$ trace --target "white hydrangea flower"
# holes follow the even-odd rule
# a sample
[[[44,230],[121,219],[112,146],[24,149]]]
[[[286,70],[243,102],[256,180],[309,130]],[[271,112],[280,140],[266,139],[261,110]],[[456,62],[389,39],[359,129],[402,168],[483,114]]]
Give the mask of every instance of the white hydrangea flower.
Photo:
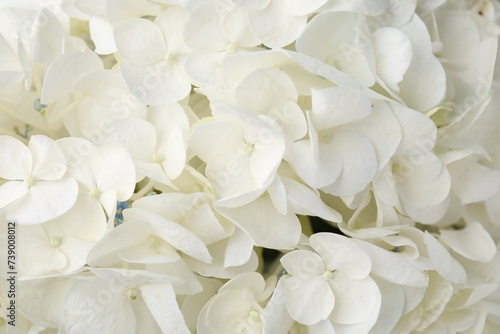
[[[92,269],[94,275],[86,279],[82,279],[73,284],[67,293],[64,307],[66,311],[64,329],[68,332],[109,332],[133,333],[144,330],[150,333],[189,333],[176,300],[176,296],[172,286],[177,281],[170,277],[139,270],[107,269]],[[107,299],[101,297],[105,294]]]
[[[285,149],[284,135],[263,117],[258,117],[254,114],[236,107],[221,105],[213,105],[212,112],[215,118],[210,121],[201,121],[192,130],[189,142],[191,148],[207,165],[205,173],[213,185],[216,195],[221,198],[232,197],[267,186],[271,183],[282,159]]]
[[[391,111],[374,109],[370,100],[360,88],[339,86],[323,90],[313,90],[312,97],[312,110],[307,112],[309,127],[309,138],[294,143],[291,160],[291,165],[300,177],[311,187],[318,188],[335,195],[344,196],[350,196],[360,192],[370,183],[378,170],[394,152],[401,138],[401,128]],[[391,141],[388,146],[384,138],[385,133],[369,127],[370,122],[380,122],[385,122],[391,129]]]
[[[189,123],[184,110],[179,104],[149,106],[145,120],[131,116],[111,121],[103,132],[101,142],[106,143],[118,143],[124,146],[133,158],[140,179],[145,176],[169,186],[175,189],[177,187],[171,182],[181,174],[186,163],[187,144],[189,129]]]
[[[261,275],[257,273],[249,272],[237,276],[221,287],[216,295],[208,301],[198,317],[197,332],[206,334],[213,333],[229,333],[233,332],[256,333],[264,333],[263,312],[262,304],[268,299],[272,292],[274,285],[273,279],[265,281]],[[234,307],[226,307],[231,304]]]
[[[363,325],[357,329],[366,334],[376,321],[379,312],[381,300],[380,292],[376,284],[369,275],[371,270],[371,260],[364,251],[344,237],[328,233],[319,233],[311,236],[310,243],[314,251],[304,250],[297,250],[286,255],[280,260],[289,275],[283,277],[283,292],[287,309],[294,320],[306,325],[313,325],[323,320],[329,319],[334,325]]]
[[[141,102],[152,105],[167,104],[174,103],[186,97],[191,89],[191,83],[185,72],[184,67],[185,60],[190,50],[184,43],[183,32],[188,13],[181,7],[173,5],[157,17],[154,22],[141,18],[131,18],[121,23],[114,28],[114,36],[117,49],[122,59],[120,66],[121,72],[132,94]]]
[[[27,147],[20,141],[9,136],[0,136],[0,176],[7,181],[0,188],[0,208],[8,220],[13,220],[21,224],[38,224],[56,218],[70,209],[76,201],[78,190],[78,186],[74,178],[68,175],[65,157],[55,142],[46,136],[38,135],[31,137]]]

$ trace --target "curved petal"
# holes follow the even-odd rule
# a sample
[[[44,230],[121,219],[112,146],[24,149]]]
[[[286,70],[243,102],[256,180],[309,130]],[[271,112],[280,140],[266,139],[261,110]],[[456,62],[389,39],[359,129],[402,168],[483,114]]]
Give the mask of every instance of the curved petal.
[[[403,80],[403,76],[406,72],[411,62],[413,50],[411,42],[405,34],[399,30],[391,27],[382,27],[384,28],[377,29],[373,35],[372,40],[375,56],[377,73],[384,83],[394,91],[399,92],[398,83]]]
[[[10,136],[0,136],[0,177],[9,180],[22,180],[31,175],[32,167],[32,158],[30,150],[20,141]]]
[[[157,214],[137,208],[126,209],[123,213],[126,220],[134,220],[147,221],[153,229],[154,233],[157,237],[161,238],[177,249],[190,256],[203,262],[210,263],[212,258],[208,250],[199,237],[181,225],[171,221]]]
[[[381,295],[377,285],[370,276],[363,279],[354,279],[339,271],[333,273],[333,277],[329,282],[332,291],[335,296],[335,306],[332,313],[329,318],[335,323],[346,324],[357,324],[362,323],[374,318],[376,319],[380,309],[381,303]]]
[[[364,249],[366,253],[370,258],[371,264],[371,272],[375,275],[389,282],[404,286],[415,287],[427,287],[429,283],[428,277],[420,270],[409,261],[406,257],[401,254],[388,251],[372,244],[359,240],[353,239],[353,242],[356,242],[360,248]]]
[[[133,263],[148,264],[169,263],[178,261],[180,257],[172,247],[168,245],[165,241],[159,240],[160,245],[151,246],[149,240],[147,240],[144,243],[127,248],[119,251],[117,256],[122,260],[126,262]]]
[[[132,334],[136,332],[136,318],[132,308],[130,302],[127,298],[127,289],[121,285],[110,290],[110,283],[100,279],[93,279],[91,280],[82,280],[75,283],[69,290],[65,304],[65,328],[66,332],[78,332],[115,333]],[[102,303],[102,297],[103,291],[110,302]],[[100,308],[96,309],[97,304]]]
[[[500,171],[489,168],[470,159],[462,159],[462,160],[452,163],[447,166],[452,180],[451,190],[461,201],[463,205],[486,200],[495,194],[499,190],[500,184]]]
[[[218,294],[208,303],[207,318],[207,326],[213,333],[229,333],[235,329],[244,328],[248,326],[246,322],[251,319],[247,318],[252,310],[252,305],[247,300],[243,290],[230,290]],[[231,305],[233,307],[227,307],[227,305]]]
[[[300,276],[295,276],[287,277],[284,286],[284,296],[286,305],[289,312],[293,319],[305,325],[312,325],[328,318],[334,307],[336,299],[327,280],[322,275],[304,278]]]
[[[176,295],[170,282],[159,284],[152,284],[146,283],[141,285],[139,288],[142,297],[148,308],[158,324],[163,333],[169,333],[188,334],[190,333],[186,325],[178,304],[176,299]]]
[[[144,222],[138,222],[128,221],[116,227],[103,237],[93,248],[87,256],[87,261],[88,265],[105,267],[113,265],[121,261],[117,253],[121,250],[140,243],[148,239],[153,232],[151,226]]]
[[[76,200],[78,192],[78,186],[76,181],[69,176],[65,176],[57,181],[37,181],[35,185],[31,186],[27,194],[19,201],[10,207],[6,213],[6,218],[10,220],[14,220],[20,223],[29,225],[41,223],[55,218],[61,215],[70,209],[74,204]]]
[[[118,51],[126,63],[133,66],[138,66],[142,67],[152,65],[164,59],[167,51],[161,30],[158,26],[149,20],[138,18],[130,18],[115,27],[113,32],[116,45]]]
[[[285,177],[281,177],[281,179],[284,184],[287,196],[288,202],[290,206],[290,210],[297,214],[313,216],[317,216],[333,222],[342,222],[342,216],[335,210],[324,203],[321,199],[318,193],[301,183]]]
[[[305,250],[296,250],[291,252],[284,255],[280,260],[280,261],[287,273],[291,275],[306,276],[319,276],[323,274],[326,269],[322,258],[317,254],[311,251]]]
[[[0,187],[0,209],[4,208],[10,204],[21,198],[27,194],[29,190],[28,184],[22,181],[13,181],[4,183]]]
[[[442,65],[436,57],[432,53],[417,49],[414,47],[414,51],[411,63],[402,80],[399,84],[401,96],[408,106],[419,111],[426,111],[435,106],[443,100],[446,92],[446,75]]]
[[[41,103],[48,104],[53,102],[61,98],[72,90],[74,86],[79,80],[92,71],[103,69],[103,65],[98,55],[93,52],[89,49],[82,51],[70,51],[66,52],[60,56],[53,62],[49,66],[45,75],[41,95]]]
[[[187,96],[191,89],[191,83],[184,70],[183,60],[171,60],[173,61],[166,60],[144,67],[138,67],[130,65],[126,63],[120,63],[121,72],[126,83],[132,93],[137,99],[143,103],[151,105],[169,104],[177,102]],[[184,56],[178,56],[181,58]]]
[[[113,27],[107,19],[103,17],[96,16],[92,16],[89,20],[89,31],[91,39],[95,46],[95,51],[97,54],[104,55],[111,54],[117,51],[115,42],[113,34]]]
[[[496,253],[496,246],[494,241],[490,235],[479,222],[475,222],[465,227],[463,230],[441,230],[440,233],[439,239],[459,254],[473,261],[488,262],[492,260]]]
[[[378,169],[377,158],[376,152],[370,140],[363,135],[355,132],[342,132],[335,135],[332,139],[330,145],[339,155],[342,162],[342,170],[338,178],[331,184],[323,188],[324,191],[337,196],[352,196],[362,191],[373,179]]]
[[[33,164],[32,177],[38,180],[45,180],[50,181],[59,179],[66,173],[66,160],[62,152],[55,142],[55,141],[50,138],[43,135],[35,135],[31,137],[28,147],[30,149],[33,159]]]
[[[247,75],[235,88],[235,98],[239,105],[257,114],[267,113],[273,103],[280,100],[284,100],[297,101],[297,93],[294,83],[286,73],[277,69],[259,69]]]
[[[447,169],[435,155],[432,153],[425,156],[420,154],[412,155],[408,159],[404,158],[398,159],[398,166],[396,169],[396,177],[398,181],[398,190],[402,201],[415,208],[424,208],[436,205],[445,200],[449,194],[451,186],[451,180]]]
[[[236,122],[232,121],[217,121],[209,122],[198,123],[192,130],[189,142],[189,147],[204,161],[208,163],[215,154],[227,151],[233,151],[237,150],[238,146],[243,140],[244,132],[243,127]]]
[[[119,144],[126,148],[133,159],[147,162],[151,161],[154,154],[157,141],[156,133],[152,124],[145,120],[132,117],[131,118],[127,118],[115,120],[110,128],[101,144],[114,143]]]
[[[191,48],[195,50],[200,50],[221,51],[225,49],[227,44],[229,43],[225,37],[221,22],[221,16],[225,14],[222,10],[218,10],[216,4],[211,2],[205,2],[194,9],[190,14],[184,29],[184,39],[186,44]]]
[[[323,143],[319,143],[319,148],[314,146],[314,142],[310,140],[303,140],[295,143],[294,142],[292,154],[291,165],[303,181],[304,180],[310,187],[317,188],[326,186],[334,182],[340,175],[342,168],[342,162],[340,154],[330,147]],[[317,161],[314,150],[319,150],[321,153],[320,160]]]
[[[437,129],[435,124],[430,118],[423,114],[399,104],[390,104],[390,107],[401,126],[403,133],[400,144],[397,149],[396,153],[399,155],[407,155],[418,154],[425,155],[433,149],[437,135]]]
[[[293,42],[297,37],[305,26],[307,21],[307,16],[291,16],[286,13],[285,0],[272,0],[270,5],[262,9],[249,12],[249,18],[251,27],[254,32],[262,41],[266,45],[273,48],[277,48],[285,46]]]
[[[372,113],[366,117],[358,121],[345,124],[338,128],[339,130],[357,132],[361,133],[370,140],[376,152],[378,167],[381,168],[387,164],[394,155],[403,139],[403,135],[400,123],[399,124],[398,119],[385,101],[372,100]]]
[[[312,103],[313,109],[312,114],[314,127],[318,130],[324,130],[348,123],[367,117],[372,111],[371,103],[367,95],[359,88],[347,86],[340,86],[322,90],[312,90]]]
[[[95,177],[97,189],[102,192],[113,190],[116,192],[116,199],[119,201],[126,201],[133,194],[135,186],[135,166],[129,154],[121,145],[115,144],[107,144],[100,147],[94,152],[90,158],[91,167]]]
[[[298,219],[295,214],[289,212],[285,215],[280,214],[274,206],[270,198],[265,196],[260,196],[252,202],[237,208],[229,208],[218,206],[216,201],[214,204],[216,210],[230,220],[248,234],[253,240],[255,245],[275,249],[293,249],[297,244],[299,240],[301,232],[301,227]],[[282,232],[287,230],[287,234]]]
[[[465,283],[467,277],[467,273],[461,264],[457,260],[453,258],[442,244],[433,236],[429,232],[425,231],[424,236],[424,241],[427,247],[428,254],[431,261],[435,270],[445,279],[453,283],[461,284]]]
[[[371,270],[371,260],[364,250],[351,243],[349,239],[346,238],[333,233],[315,233],[310,238],[310,244],[312,248],[320,254],[324,261],[326,268],[331,271],[335,270],[343,273],[354,279],[363,279],[368,276]]]

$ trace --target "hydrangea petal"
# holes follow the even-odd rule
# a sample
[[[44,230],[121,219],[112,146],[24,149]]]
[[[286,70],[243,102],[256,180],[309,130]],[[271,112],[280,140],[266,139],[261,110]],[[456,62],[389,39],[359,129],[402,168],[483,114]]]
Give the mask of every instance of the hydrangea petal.
[[[313,119],[313,123],[316,129],[321,130],[329,129],[334,127],[361,119],[369,115],[372,110],[370,101],[366,94],[359,88],[346,86],[340,86],[322,90],[312,90]]]
[[[428,279],[425,274],[421,271],[402,255],[397,253],[391,252],[369,243],[353,239],[360,247],[364,249],[370,258],[372,265],[371,272],[389,282],[399,285],[414,287],[426,287],[428,284]]]
[[[291,210],[297,214],[315,216],[334,222],[342,222],[342,216],[335,210],[324,203],[321,199],[318,193],[314,192],[313,190],[301,183],[285,177],[281,177],[283,183],[284,183],[289,204]]]
[[[447,166],[452,180],[451,191],[460,198],[462,204],[468,204],[485,200],[489,198],[499,190],[500,184],[500,171],[488,168],[470,159],[463,159],[459,161],[451,164]]]
[[[441,230],[439,238],[442,242],[451,247],[454,251],[463,256],[474,261],[487,262],[491,261],[496,253],[496,246],[494,241],[490,235],[480,223],[476,222],[467,226],[462,230]]]
[[[270,198],[261,196],[249,204],[236,208],[229,208],[218,206],[216,201],[214,204],[216,210],[230,220],[236,225],[246,232],[252,239],[256,245],[269,248],[278,249],[293,249],[296,245],[300,237],[301,228],[297,217],[293,213],[289,212],[285,215],[280,214],[275,208]],[[282,233],[282,231],[287,231],[287,233]]]
[[[295,276],[287,277],[284,283],[284,296],[286,305],[289,312],[293,319],[305,325],[312,325],[326,319],[330,314],[334,308],[336,300],[335,296],[327,280],[321,275],[310,277]]]
[[[22,180],[31,175],[33,161],[32,160],[32,156],[30,150],[20,141],[10,136],[0,136],[0,177],[10,180]]]
[[[133,66],[147,66],[152,65],[164,59],[167,52],[166,46],[160,28],[152,22],[145,19],[132,18],[125,21],[114,28],[114,36],[117,49],[124,61]]]
[[[31,137],[28,147],[30,149],[33,159],[33,165],[32,176],[38,180],[56,180],[61,178],[66,172],[66,160],[63,154],[55,142],[51,138],[41,135],[35,135]]]
[[[342,162],[342,170],[338,178],[331,184],[321,189],[327,192],[339,196],[352,196],[362,191],[372,180],[378,169],[376,152],[370,140],[363,135],[355,132],[342,132],[337,134],[332,138],[330,146],[334,148],[339,155]],[[354,146],[357,149],[353,150]]]
[[[135,185],[135,167],[131,158],[127,151],[122,146],[115,144],[108,144],[102,146],[93,153],[91,157],[91,166],[94,173],[98,189],[103,192],[112,189],[116,192],[117,200],[122,201],[128,200],[131,195],[133,194]]]
[[[59,99],[69,92],[79,80],[92,71],[103,69],[103,64],[99,57],[93,52],[89,50],[83,51],[70,51],[66,52],[60,56],[53,62],[49,66],[45,75],[41,95],[41,102],[44,104],[49,104]]]
[[[132,334],[136,332],[136,319],[133,311],[127,296],[126,288],[122,287],[112,289],[108,288],[110,283],[100,279],[82,280],[74,284],[70,289],[67,296],[65,304],[65,330],[68,332],[94,332],[109,333],[113,332],[127,334]],[[98,295],[102,291],[107,291],[109,294],[109,302],[105,303],[99,303]],[[96,304],[101,306],[99,313],[95,308]]]
[[[409,67],[399,85],[400,89],[400,95],[409,107],[419,111],[426,111],[431,109],[443,100],[446,92],[446,76],[443,67],[437,58],[430,52],[422,49],[422,45],[416,45],[413,43],[413,56]]]
[[[218,294],[208,303],[207,318],[207,325],[211,332],[218,333],[229,333],[235,328],[245,328],[246,317],[252,309],[252,305],[246,300],[244,291],[239,289],[237,290],[230,290]],[[227,307],[227,305],[232,305],[232,307]]]
[[[181,225],[171,221],[159,215],[149,211],[137,208],[131,208],[124,211],[124,216],[126,219],[147,221],[152,226],[155,235],[166,241],[180,251],[201,261],[209,263],[211,262],[211,257],[206,247],[198,236]]]
[[[390,27],[382,27],[384,28],[377,29],[373,35],[372,40],[375,56],[377,73],[382,80],[388,86],[393,90],[397,92],[399,91],[398,83],[403,80],[403,76],[410,65],[413,51],[411,43],[404,33],[397,29]]]
[[[253,247],[253,242],[251,238],[240,229],[236,228],[233,234],[228,238],[225,252],[224,257],[224,268],[232,267],[237,266],[241,266],[247,263],[253,254],[252,255]]]
[[[427,250],[429,254],[429,257],[433,265],[435,270],[445,279],[453,283],[461,284],[465,282],[467,277],[467,273],[461,264],[457,260],[453,258],[440,242],[433,236],[429,232],[425,231],[424,236],[424,241],[427,247]]]
[[[266,45],[273,48],[278,48],[292,43],[297,37],[306,24],[307,16],[291,16],[286,13],[285,0],[272,0],[269,6],[265,8],[249,12],[249,18],[252,29],[254,32],[262,41]]]
[[[191,89],[190,80],[184,71],[182,59],[170,62],[164,61],[145,67],[137,67],[129,65],[126,63],[120,63],[121,72],[129,88],[135,97],[143,103],[151,105],[172,104],[186,97],[189,93]]]
[[[398,104],[390,104],[390,107],[401,126],[403,133],[400,144],[396,152],[399,155],[406,155],[419,154],[424,155],[431,151],[434,146],[437,135],[437,129],[435,124],[424,114]]]
[[[89,31],[92,41],[96,47],[94,51],[98,54],[103,55],[111,54],[117,51],[117,50],[113,34],[113,27],[106,18],[101,17],[97,16],[92,16],[89,20]]]
[[[284,255],[280,260],[281,263],[288,274],[293,275],[303,276],[304,275],[308,276],[321,275],[326,271],[325,266],[322,258],[317,254],[311,251],[305,250],[297,250]]]
[[[293,144],[293,155],[291,161],[292,166],[299,176],[311,187],[322,187],[330,184],[336,180],[342,171],[342,161],[339,153],[333,148],[323,143],[319,143],[319,147],[314,147],[314,142],[311,140],[303,140]],[[319,162],[316,158],[315,151],[321,152]]]
[[[29,190],[29,186],[25,182],[19,181],[12,181],[4,183],[0,187],[0,208],[4,208],[8,205],[14,202],[27,194]]]
[[[353,279],[347,274],[339,271],[333,273],[332,279],[328,281],[335,297],[335,306],[332,313],[329,318],[336,323],[345,324],[359,324],[377,318],[381,304],[381,296],[379,288],[370,276],[363,279]]]
[[[363,279],[368,276],[371,270],[371,262],[369,256],[360,248],[350,243],[349,239],[332,233],[315,233],[310,238],[310,243],[314,250],[320,254],[324,261],[325,265],[328,270],[337,270],[355,279]]]
[[[436,205],[445,200],[449,193],[451,185],[451,180],[447,169],[443,166],[438,157],[431,153],[424,156],[417,154],[414,161],[413,155],[408,159],[400,161],[397,174],[398,181],[399,195],[403,201],[413,207],[422,208]],[[412,164],[415,160],[416,164]]]
[[[7,219],[16,221],[20,224],[38,224],[55,218],[61,215],[67,211],[72,207],[76,200],[78,192],[78,186],[75,180],[69,176],[65,176],[57,181],[37,181],[36,184],[29,189],[28,194],[9,208],[6,214]]]
[[[161,329],[163,333],[177,333],[181,334],[184,333],[188,334],[190,333],[184,321],[183,317],[176,300],[176,296],[171,283],[167,282],[162,284],[150,284],[148,283],[142,284],[139,288],[143,299]]]
[[[269,110],[270,106],[278,100],[284,100],[297,101],[297,93],[293,82],[285,72],[275,69],[259,69],[247,75],[235,88],[235,97],[239,105],[245,107],[249,110],[258,114],[265,113]]]
[[[184,35],[185,43],[194,50],[204,50],[219,51],[224,50],[228,42],[225,37],[220,18],[224,13],[217,7],[215,3],[209,2],[205,2],[194,9],[190,14],[184,30]]]

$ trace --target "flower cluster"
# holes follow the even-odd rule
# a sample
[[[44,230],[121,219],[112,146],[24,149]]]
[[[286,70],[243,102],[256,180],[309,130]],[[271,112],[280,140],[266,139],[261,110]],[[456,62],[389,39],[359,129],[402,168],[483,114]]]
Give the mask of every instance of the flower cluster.
[[[67,334],[114,333],[285,333],[498,333],[500,326],[500,66],[495,65],[500,29],[500,2],[490,0],[212,0],[0,0],[0,240],[7,245],[7,222],[16,222],[17,254],[16,329],[21,333]],[[1,269],[0,334],[9,329],[6,270]],[[1,267],[7,262],[2,245]]]

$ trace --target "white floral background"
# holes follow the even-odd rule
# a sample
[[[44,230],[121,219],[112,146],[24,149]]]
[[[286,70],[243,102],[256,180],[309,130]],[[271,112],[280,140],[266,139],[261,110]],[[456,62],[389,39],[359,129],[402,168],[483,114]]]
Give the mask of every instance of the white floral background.
[[[0,0],[0,276],[2,280],[0,333],[60,334],[193,333],[311,334],[500,333],[500,66],[496,64],[500,26],[500,1],[490,0]],[[11,297],[7,264],[8,222],[16,222],[16,297]],[[8,307],[15,301],[15,328]]]

